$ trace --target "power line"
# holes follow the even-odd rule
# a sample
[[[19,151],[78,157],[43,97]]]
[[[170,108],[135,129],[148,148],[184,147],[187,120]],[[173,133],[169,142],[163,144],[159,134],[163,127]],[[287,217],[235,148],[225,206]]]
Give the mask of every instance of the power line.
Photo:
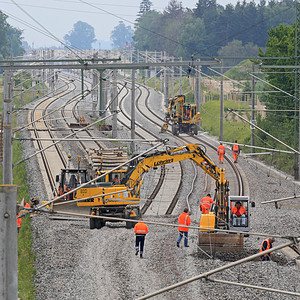
[[[25,4],[21,4],[20,6],[30,7],[37,8],[45,9],[49,10],[49,9],[58,11],[75,12],[82,13],[99,14],[105,14],[106,16],[106,13],[101,13],[93,11],[79,10],[63,8],[56,7],[44,6],[37,5]],[[0,1],[0,3],[4,3],[8,4],[13,5],[12,3],[5,1]],[[131,15],[121,14],[119,15],[124,16],[135,17],[135,15]]]
[[[55,40],[59,42],[72,52],[72,53],[80,59],[80,61],[82,61],[82,57],[81,57],[70,47],[58,38],[53,34],[45,27],[38,21],[33,17],[17,3],[16,2],[15,0],[11,0],[12,4],[13,3],[23,12],[31,19],[44,29],[47,33],[51,35]]]

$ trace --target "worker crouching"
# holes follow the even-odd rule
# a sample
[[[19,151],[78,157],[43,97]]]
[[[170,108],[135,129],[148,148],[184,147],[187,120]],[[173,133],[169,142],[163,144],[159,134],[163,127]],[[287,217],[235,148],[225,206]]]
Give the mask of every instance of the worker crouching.
[[[134,226],[134,232],[136,236],[135,246],[136,250],[135,256],[136,254],[137,256],[140,251],[140,258],[143,258],[144,245],[145,241],[146,234],[148,234],[149,230],[147,225],[141,220]]]
[[[275,240],[272,236],[271,238],[265,239],[262,243],[260,249],[260,253],[264,251],[268,250],[272,248],[272,244],[276,241]],[[271,259],[271,253],[268,253],[263,255],[262,254],[261,259],[263,261],[270,261]]]

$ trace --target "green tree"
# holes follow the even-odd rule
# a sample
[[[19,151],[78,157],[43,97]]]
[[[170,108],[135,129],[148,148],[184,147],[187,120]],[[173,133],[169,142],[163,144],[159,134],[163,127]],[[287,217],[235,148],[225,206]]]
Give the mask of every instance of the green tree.
[[[119,23],[114,29],[111,34],[111,39],[113,43],[113,47],[116,48],[122,48],[126,46],[130,46],[132,43],[133,39],[133,31],[131,27],[130,26],[126,26],[123,21],[120,21]]]
[[[134,42],[136,48],[140,50],[156,50],[161,51],[161,45],[162,37],[158,35],[161,34],[162,20],[162,16],[159,12],[155,11],[151,11],[146,13],[138,20],[134,34],[133,38]]]
[[[265,119],[259,119],[258,125],[273,135],[295,148],[298,148],[298,116],[292,111],[285,111],[290,110],[299,109],[299,102],[292,97],[287,95],[268,85],[264,88],[268,91],[277,91],[273,93],[266,92],[262,99],[267,109],[274,111],[268,111]],[[270,30],[265,52],[261,51],[260,54],[263,57],[262,62],[266,65],[295,65],[294,54],[294,44],[295,26],[282,24]],[[268,69],[266,70],[265,78],[273,85],[295,96],[295,89],[294,74],[289,71],[292,69]],[[292,173],[293,167],[293,156],[289,155],[274,155],[272,162],[285,171]],[[283,147],[274,141],[274,140],[259,132],[258,136],[261,141],[265,141],[260,145],[266,145],[278,148]],[[275,111],[273,110],[286,110],[284,111]],[[277,55],[278,59],[274,59]]]
[[[258,46],[251,43],[243,44],[241,41],[237,40],[232,40],[234,41],[228,43],[227,45],[223,47],[218,51],[218,55],[225,58],[224,63],[225,66],[233,66],[239,63],[247,57],[256,57],[258,54]]]
[[[22,47],[22,31],[14,27],[7,23],[7,16],[3,13],[0,10],[0,58],[6,58],[12,56],[18,56],[23,54],[24,53],[24,49]]]
[[[94,28],[86,22],[78,21],[73,25],[73,29],[67,34],[64,37],[66,44],[72,47],[84,50],[93,48],[92,47],[92,43],[96,41],[95,36]]]
[[[153,4],[152,3],[150,0],[142,0],[141,4],[140,2],[140,7],[138,15],[139,17],[148,12],[151,11],[151,8]]]

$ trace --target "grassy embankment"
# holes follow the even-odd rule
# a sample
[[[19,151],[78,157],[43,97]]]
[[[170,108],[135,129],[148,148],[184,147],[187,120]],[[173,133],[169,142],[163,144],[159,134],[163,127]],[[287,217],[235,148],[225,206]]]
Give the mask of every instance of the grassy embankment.
[[[23,218],[22,227],[18,236],[18,284],[19,298],[23,300],[35,299],[34,280],[35,271],[34,264],[34,255],[31,249],[32,241],[30,216]],[[18,185],[18,197],[17,201],[20,202],[24,196],[27,201],[30,199],[28,183],[27,182],[27,174],[23,164],[20,164],[13,169],[14,184]],[[33,94],[31,90],[27,92],[24,92],[22,103],[19,96],[15,97],[13,102],[16,109],[32,101]],[[13,161],[16,162],[22,159],[22,146],[20,142],[14,139],[13,146]],[[3,109],[3,79],[1,76],[0,81],[0,108],[1,114]],[[19,80],[30,79],[24,83],[24,89],[31,87],[31,80],[27,75],[26,78],[21,78]],[[16,125],[16,121],[14,117],[13,124],[14,128]],[[41,90],[41,86],[37,85],[37,90]],[[0,176],[2,182],[2,165]],[[15,94],[19,94],[20,92],[15,91]]]

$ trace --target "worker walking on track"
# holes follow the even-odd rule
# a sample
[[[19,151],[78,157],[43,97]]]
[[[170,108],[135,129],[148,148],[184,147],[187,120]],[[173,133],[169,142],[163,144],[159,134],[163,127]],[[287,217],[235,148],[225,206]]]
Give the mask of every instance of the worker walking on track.
[[[237,163],[238,157],[240,153],[240,148],[238,144],[237,145],[237,140],[235,140],[235,142],[232,146],[232,152],[234,163]]]
[[[145,239],[147,233],[148,235],[149,230],[147,225],[141,220],[134,226],[134,232],[136,236],[135,246],[136,250],[135,256],[136,254],[137,256],[140,251],[140,258],[143,258],[143,254]]]
[[[273,242],[275,242],[275,240],[272,236],[271,238],[268,238],[263,241],[260,248],[260,252],[264,252],[263,251],[271,249],[272,247]],[[261,260],[264,261],[270,261],[271,257],[271,253],[267,253],[269,254],[266,254],[262,256],[261,255]]]
[[[220,145],[218,147],[217,152],[219,157],[219,161],[222,165],[224,161],[225,150],[225,147],[220,141]]]
[[[200,210],[202,213],[203,214],[208,214],[210,211],[212,204],[215,204],[214,200],[211,198],[211,194],[208,194],[200,200]]]
[[[179,235],[177,241],[177,247],[180,247],[180,243],[183,237],[184,237],[184,247],[189,247],[188,242],[188,232],[189,228],[187,227],[182,227],[185,226],[190,226],[191,222],[190,215],[189,217],[189,212],[188,208],[185,208],[183,212],[183,213],[180,214],[178,218],[178,222],[179,226],[178,227]]]

